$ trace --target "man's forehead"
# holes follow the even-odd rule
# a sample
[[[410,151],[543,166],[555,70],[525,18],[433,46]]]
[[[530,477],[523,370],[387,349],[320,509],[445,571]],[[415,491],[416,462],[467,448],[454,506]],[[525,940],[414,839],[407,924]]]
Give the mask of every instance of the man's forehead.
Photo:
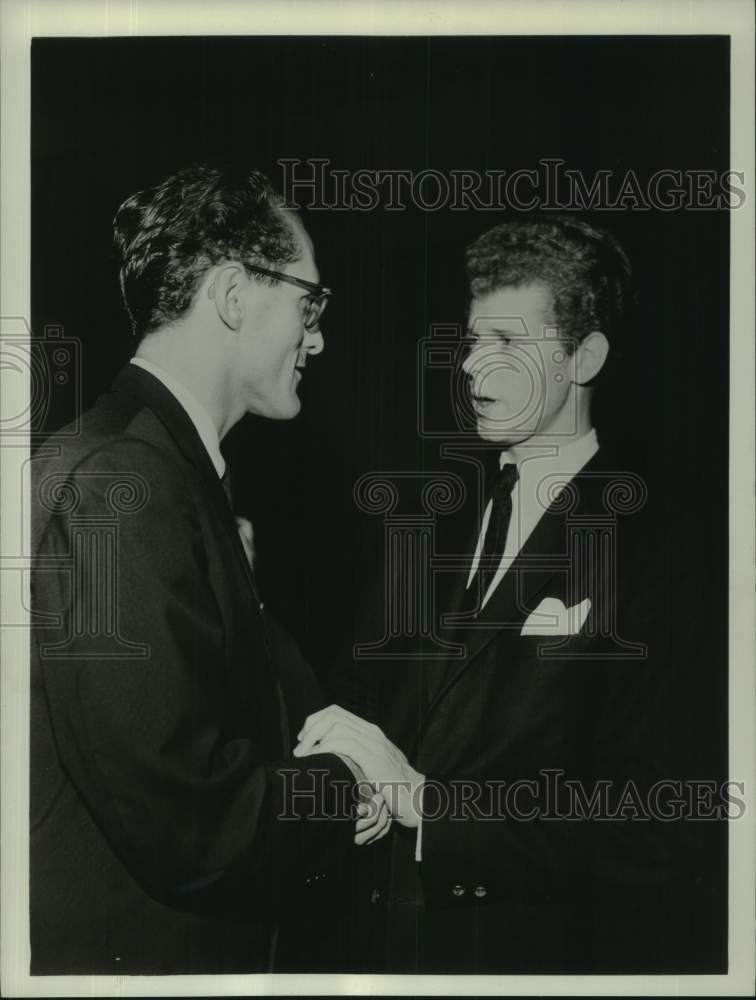
[[[541,282],[533,282],[516,286],[505,286],[480,295],[473,295],[469,308],[469,321],[484,325],[495,324],[499,320],[527,320],[531,322],[535,319],[545,322],[551,318],[553,306],[553,296],[549,286]]]
[[[311,246],[303,245],[301,254],[298,260],[291,263],[287,269],[292,274],[306,281],[312,282],[318,284],[320,279],[318,267],[315,262]]]

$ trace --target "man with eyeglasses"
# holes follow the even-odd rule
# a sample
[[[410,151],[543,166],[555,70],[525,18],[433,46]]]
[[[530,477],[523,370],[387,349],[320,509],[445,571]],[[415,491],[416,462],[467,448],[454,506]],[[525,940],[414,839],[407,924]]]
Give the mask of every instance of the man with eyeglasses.
[[[54,434],[40,451],[33,476],[33,606],[38,621],[32,644],[31,801],[31,969],[34,974],[146,974],[263,972],[287,967],[278,956],[305,949],[318,930],[313,924],[287,939],[281,921],[327,899],[325,853],[346,848],[355,836],[352,795],[357,771],[335,754],[300,763],[290,755],[298,727],[322,702],[315,678],[296,647],[265,608],[233,514],[228,473],[219,442],[246,413],[287,421],[301,409],[297,391],[308,361],[324,349],[319,321],[331,291],[319,284],[311,239],[261,174],[201,166],[185,169],[124,201],[115,218],[121,289],[137,343],[135,356],[82,419],[79,435]],[[357,839],[387,829],[387,810],[378,796],[357,824]]]

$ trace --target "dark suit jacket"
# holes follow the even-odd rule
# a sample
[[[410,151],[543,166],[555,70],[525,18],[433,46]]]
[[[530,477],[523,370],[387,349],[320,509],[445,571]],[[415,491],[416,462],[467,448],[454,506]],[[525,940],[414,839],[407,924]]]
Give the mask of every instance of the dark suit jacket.
[[[350,773],[337,758],[325,754],[302,763],[289,756],[294,737],[306,714],[323,705],[316,681],[294,644],[262,607],[219,478],[188,416],[170,393],[149,373],[130,365],[83,418],[79,436],[53,435],[39,451],[33,463],[33,616],[31,711],[31,936],[33,973],[235,973],[269,969],[281,914],[298,914],[307,896],[323,884],[322,848],[351,842],[352,823],[305,822],[311,812],[342,816]]]
[[[404,677],[389,712],[377,721],[427,778],[421,864],[414,862],[415,832],[395,827],[389,846],[370,860],[370,880],[363,886],[364,924],[385,929],[379,948],[364,940],[360,966],[394,972],[501,973],[643,973],[722,972],[726,966],[726,844],[722,822],[666,820],[653,815],[654,806],[673,817],[678,786],[653,786],[660,780],[721,782],[726,774],[726,596],[713,587],[696,541],[698,525],[682,525],[682,510],[664,509],[669,499],[600,451],[546,512],[476,623],[444,634],[464,644],[466,655],[456,660],[376,667],[376,676]],[[520,634],[527,616],[547,597],[559,598],[568,608],[588,598],[592,608],[580,634],[559,640]],[[600,781],[607,782],[602,817],[568,818],[577,793],[568,793],[565,780],[578,782],[588,802]],[[438,602],[443,611],[459,610],[467,570]],[[476,534],[470,534],[465,551],[473,552]]]

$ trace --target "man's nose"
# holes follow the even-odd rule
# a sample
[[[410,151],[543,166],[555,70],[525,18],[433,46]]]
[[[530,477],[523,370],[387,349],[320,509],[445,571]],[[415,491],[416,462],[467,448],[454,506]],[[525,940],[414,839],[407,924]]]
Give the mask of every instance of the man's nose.
[[[308,354],[318,354],[322,352],[324,348],[324,338],[319,326],[314,329],[305,331],[303,346]]]
[[[491,361],[492,350],[490,345],[478,344],[470,348],[469,352],[464,359],[462,365],[463,372],[468,375],[473,375]]]

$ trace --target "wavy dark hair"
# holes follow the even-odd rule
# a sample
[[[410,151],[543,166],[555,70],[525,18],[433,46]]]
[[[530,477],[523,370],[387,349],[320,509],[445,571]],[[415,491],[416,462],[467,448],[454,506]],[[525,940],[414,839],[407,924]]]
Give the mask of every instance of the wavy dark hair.
[[[602,331],[614,347],[618,347],[635,297],[632,285],[632,268],[624,250],[611,234],[575,217],[539,214],[533,214],[512,219],[484,233],[467,248],[465,260],[471,295],[479,297],[507,287],[517,287],[536,282],[545,283],[552,292],[554,318],[563,338],[577,344],[592,331]]]
[[[199,164],[177,171],[157,185],[131,195],[120,206],[114,220],[114,242],[120,257],[120,288],[137,339],[180,317],[190,308],[205,270],[224,259],[278,268],[299,258],[300,247],[291,223],[292,216],[266,177],[256,170],[238,171],[232,168]],[[272,279],[254,276],[265,283]]]

